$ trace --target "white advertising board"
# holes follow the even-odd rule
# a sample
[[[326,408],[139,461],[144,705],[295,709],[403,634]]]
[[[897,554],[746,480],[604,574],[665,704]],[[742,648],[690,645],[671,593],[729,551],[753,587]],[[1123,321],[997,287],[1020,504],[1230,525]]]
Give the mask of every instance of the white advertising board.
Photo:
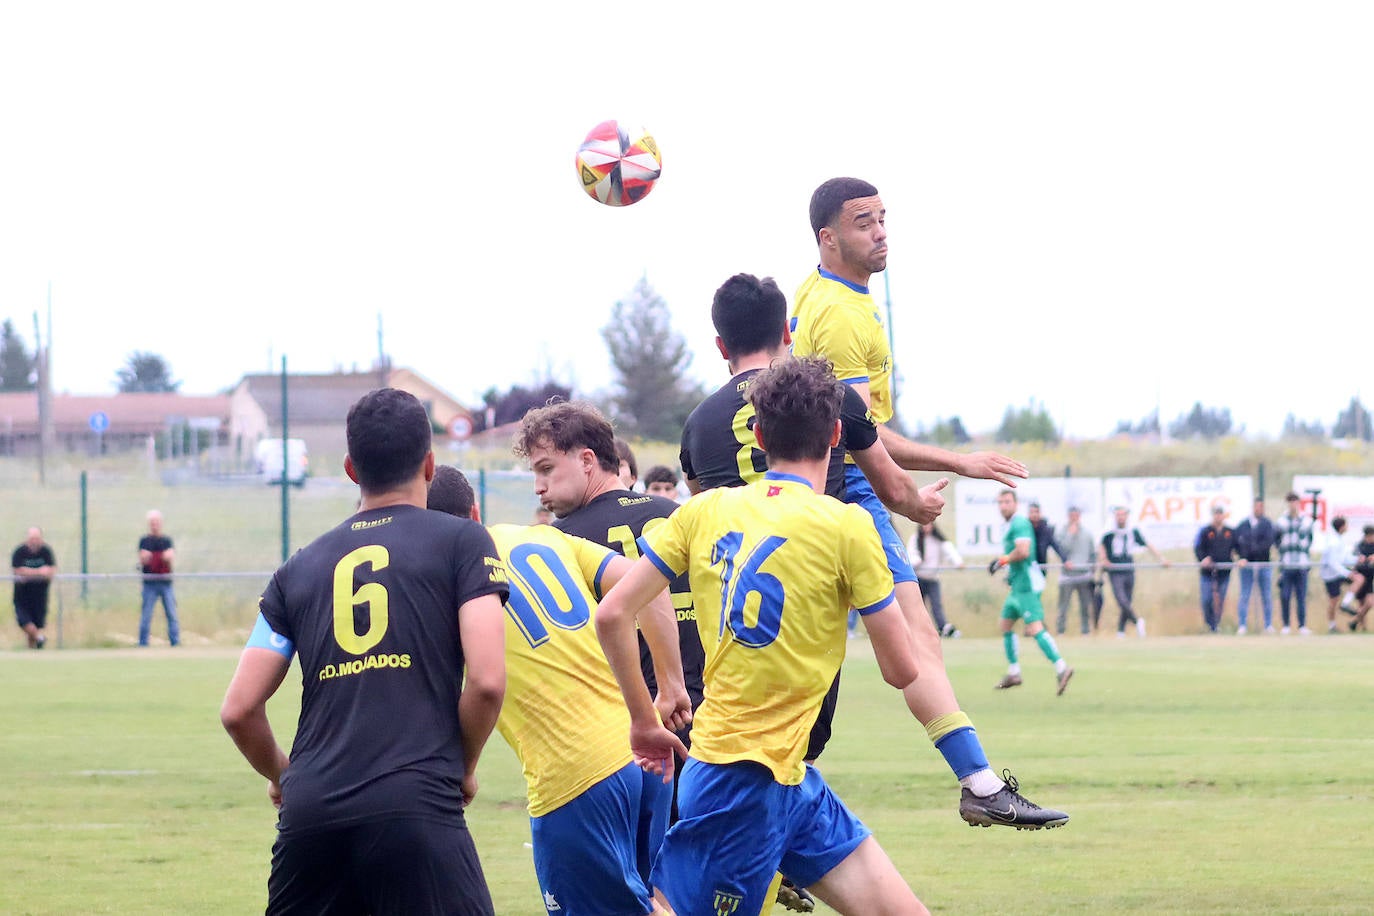
[[[1320,490],[1315,494],[1317,505],[1317,528],[1322,531],[1328,530],[1331,519],[1339,515],[1347,518],[1346,536],[1353,541],[1358,539],[1364,525],[1374,524],[1374,477],[1294,475],[1292,489],[1302,497],[1303,513],[1310,514],[1312,510],[1313,490]]]
[[[1165,477],[1109,478],[1104,483],[1104,500],[1107,507],[1124,506],[1130,510],[1130,523],[1139,529],[1149,543],[1161,550],[1191,547],[1199,530],[1211,521],[1211,507],[1218,503],[1229,508],[1225,523],[1233,527],[1250,514],[1253,498],[1253,482],[1249,476],[1227,476],[1223,477]]]

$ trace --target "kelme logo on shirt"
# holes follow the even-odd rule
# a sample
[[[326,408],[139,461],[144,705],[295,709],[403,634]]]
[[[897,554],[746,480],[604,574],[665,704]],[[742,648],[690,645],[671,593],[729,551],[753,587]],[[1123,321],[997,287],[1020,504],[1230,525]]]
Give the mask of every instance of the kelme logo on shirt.
[[[713,912],[718,916],[731,916],[737,912],[743,901],[743,896],[736,894],[716,889],[713,900]]]

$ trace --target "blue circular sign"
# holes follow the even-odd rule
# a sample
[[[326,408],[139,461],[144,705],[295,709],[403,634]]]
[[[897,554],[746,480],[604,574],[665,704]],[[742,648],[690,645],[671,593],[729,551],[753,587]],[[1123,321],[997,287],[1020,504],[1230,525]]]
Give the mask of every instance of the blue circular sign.
[[[110,428],[110,421],[108,415],[100,410],[91,414],[88,421],[91,430],[98,433],[102,433]]]

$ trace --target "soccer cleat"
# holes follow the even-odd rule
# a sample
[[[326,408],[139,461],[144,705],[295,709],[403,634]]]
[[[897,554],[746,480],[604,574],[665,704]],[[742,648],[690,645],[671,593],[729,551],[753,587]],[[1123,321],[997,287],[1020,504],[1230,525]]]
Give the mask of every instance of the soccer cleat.
[[[1074,673],[1073,667],[1066,667],[1063,671],[1058,674],[1056,696],[1062,696],[1068,684]]]
[[[1328,625],[1328,633],[1334,633],[1338,632],[1337,624],[1332,620]]]
[[[1340,605],[1341,610],[1353,615],[1357,612],[1357,606],[1356,601],[1352,593],[1347,592],[1341,600]]]
[[[1239,625],[1236,631],[1236,635],[1241,636],[1246,635],[1247,629],[1245,625]]]
[[[962,637],[961,632],[951,623],[947,622],[941,631],[941,636],[945,638],[957,639]]]
[[[1022,684],[1022,679],[1019,675],[1008,673],[994,687],[994,689],[1008,689]]]
[[[1012,826],[1019,830],[1032,830],[1063,826],[1069,819],[1069,815],[1060,811],[1043,808],[1030,802],[1019,794],[1019,784],[1009,771],[1004,769],[1002,774],[1006,785],[997,792],[987,796],[975,796],[967,787],[962,790],[959,811],[961,817],[971,826],[989,827],[995,825]]]
[[[1141,617],[1137,617],[1136,622],[1136,627],[1139,637],[1144,638],[1146,635],[1146,625],[1145,618]]]
[[[777,903],[783,905],[787,910],[806,913],[814,912],[815,900],[805,889],[797,886],[784,876],[777,892]]]
[[[46,635],[41,635],[36,638],[34,648],[40,650],[45,647],[47,640]]]

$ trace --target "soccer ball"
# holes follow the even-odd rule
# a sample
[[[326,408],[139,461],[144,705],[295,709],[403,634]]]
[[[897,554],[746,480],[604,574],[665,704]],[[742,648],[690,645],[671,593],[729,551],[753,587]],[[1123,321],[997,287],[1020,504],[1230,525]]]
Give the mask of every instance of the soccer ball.
[[[633,204],[644,198],[653,188],[661,173],[661,158],[657,144],[652,136],[642,128],[631,129],[613,119],[599,124],[589,132],[579,149],[575,160],[581,183],[586,193],[602,204],[618,207]]]

